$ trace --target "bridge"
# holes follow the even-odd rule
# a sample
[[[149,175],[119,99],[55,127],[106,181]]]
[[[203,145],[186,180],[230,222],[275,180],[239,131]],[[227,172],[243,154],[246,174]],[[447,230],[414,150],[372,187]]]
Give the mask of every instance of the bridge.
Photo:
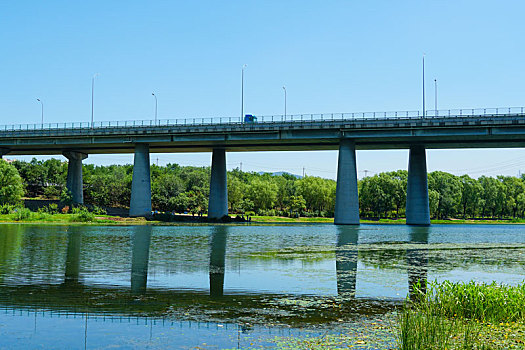
[[[153,120],[85,123],[81,122],[11,125],[0,126],[0,155],[64,155],[68,160],[67,188],[71,191],[74,203],[83,204],[82,173],[82,161],[92,154],[134,153],[134,165],[130,206],[130,216],[145,216],[151,213],[150,153],[212,152],[210,191],[208,214],[209,218],[220,218],[228,214],[226,162],[226,152],[312,150],[339,150],[334,224],[359,224],[359,213],[355,150],[388,149],[409,149],[408,183],[406,212],[407,224],[430,225],[426,159],[426,149],[467,148],[498,148],[525,147],[525,107],[498,108],[417,111],[284,115],[259,117],[257,122],[245,123],[229,117]]]

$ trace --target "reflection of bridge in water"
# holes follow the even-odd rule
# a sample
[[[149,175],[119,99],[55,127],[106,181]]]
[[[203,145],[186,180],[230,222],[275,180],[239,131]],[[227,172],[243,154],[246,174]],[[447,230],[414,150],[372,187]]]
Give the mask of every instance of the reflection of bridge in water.
[[[150,258],[152,226],[134,226],[131,241],[131,271],[129,287],[90,284],[85,281],[81,272],[82,228],[73,226],[67,231],[67,244],[63,279],[61,283],[20,283],[20,279],[12,283],[0,284],[0,305],[9,309],[32,309],[47,310],[53,314],[83,313],[109,315],[122,315],[119,317],[144,316],[161,318],[182,316],[184,310],[201,310],[204,320],[209,316],[215,319],[232,319],[246,315],[247,310],[260,310],[270,307],[291,311],[291,322],[297,321],[297,311],[303,319],[318,318],[314,311],[297,310],[294,305],[275,304],[271,300],[294,297],[287,294],[248,292],[239,293],[235,292],[225,293],[226,254],[229,226],[213,226],[209,242],[208,266],[209,282],[209,290],[178,290],[154,287],[148,289],[148,269]],[[335,250],[337,289],[338,297],[322,297],[332,303],[336,302],[344,307],[339,310],[322,311],[327,320],[336,320],[346,307],[358,313],[382,313],[392,309],[392,303],[398,304],[400,300],[392,300],[364,297],[355,298],[357,277],[359,228],[350,226],[337,227],[337,240]],[[409,293],[412,297],[416,283],[426,282],[428,260],[426,249],[415,249],[413,244],[406,251]],[[410,243],[428,244],[428,227],[410,227]]]

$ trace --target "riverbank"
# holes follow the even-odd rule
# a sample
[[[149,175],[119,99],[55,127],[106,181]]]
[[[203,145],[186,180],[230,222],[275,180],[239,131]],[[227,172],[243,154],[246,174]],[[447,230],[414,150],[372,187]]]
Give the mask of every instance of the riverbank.
[[[209,221],[206,216],[174,215],[175,219],[165,220],[161,217],[155,217],[152,219],[148,219],[141,217],[135,218],[122,216],[108,215],[86,215],[83,213],[70,213],[66,214],[58,213],[52,213],[31,212],[24,215],[20,215],[16,213],[6,214],[0,214],[0,223],[27,223],[50,224],[76,224],[99,225],[141,225],[145,224],[160,225],[199,224],[228,223],[242,223],[246,222],[242,220],[237,220],[232,216],[231,221]],[[302,217],[296,218],[272,216],[252,216],[250,221],[245,223],[256,224],[317,223],[325,223],[329,224],[334,222],[334,218],[316,217]],[[525,224],[525,220],[486,220],[478,219],[474,220],[452,219],[447,220],[431,220],[431,224]],[[361,224],[394,224],[403,225],[407,222],[403,219],[381,219],[377,220],[361,219]]]
[[[317,217],[303,217],[295,218],[270,216],[252,216],[252,222],[273,223],[334,223],[334,218]],[[450,219],[446,220],[431,220],[431,224],[525,224],[525,220],[517,219],[518,220],[510,219],[506,220],[492,219]],[[373,220],[364,218],[360,220],[361,223],[366,224],[406,224],[406,219],[402,218],[398,219],[383,219]]]

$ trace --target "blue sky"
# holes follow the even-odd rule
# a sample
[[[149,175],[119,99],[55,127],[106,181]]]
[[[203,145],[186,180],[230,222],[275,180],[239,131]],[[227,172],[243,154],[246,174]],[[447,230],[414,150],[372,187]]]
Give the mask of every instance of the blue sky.
[[[0,124],[32,123],[40,120],[40,106],[35,98],[43,99],[46,122],[89,121],[91,116],[91,77],[97,72],[95,95],[95,121],[151,119],[154,114],[153,91],[158,95],[158,118],[240,116],[240,69],[245,63],[245,112],[260,115],[283,114],[283,85],[287,85],[287,114],[421,109],[421,56],[426,53],[426,74],[427,108],[434,108],[434,79],[438,80],[438,108],[525,106],[525,54],[523,17],[525,3],[518,1],[187,1],[86,1],[22,1],[0,3]],[[520,170],[525,171],[525,151],[520,149],[499,150],[431,150],[427,152],[429,170],[444,170],[456,173],[516,175]],[[302,172],[303,166],[308,174],[335,178],[338,152],[265,152],[261,153],[228,153],[228,167],[233,168],[243,162],[243,170]],[[359,175],[366,169],[371,173],[406,168],[408,151],[361,151],[357,154]],[[152,154],[152,162],[175,162],[185,165],[209,165],[211,154]],[[101,164],[132,162],[132,155],[89,156],[86,161]]]

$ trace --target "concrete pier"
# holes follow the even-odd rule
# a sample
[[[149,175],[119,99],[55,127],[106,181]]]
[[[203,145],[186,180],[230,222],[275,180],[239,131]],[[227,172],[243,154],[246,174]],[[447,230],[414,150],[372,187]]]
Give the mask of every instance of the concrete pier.
[[[71,192],[73,204],[83,204],[83,188],[82,165],[82,160],[86,159],[88,155],[84,153],[72,151],[66,151],[62,153],[68,160],[68,168],[66,185],[67,189]]]
[[[136,144],[134,155],[134,163],[132,179],[131,197],[129,215],[135,217],[151,215],[151,188],[150,165],[149,144]]]
[[[406,223],[410,225],[430,225],[429,199],[428,190],[427,168],[426,163],[426,151],[424,146],[418,145],[410,147],[408,170],[407,197],[406,204]]]
[[[209,200],[208,213],[208,217],[211,218],[219,219],[228,214],[228,202],[227,183],[226,160],[226,153],[224,149],[218,149],[213,149],[212,159]]]
[[[5,148],[0,148],[0,159],[2,159],[4,155],[8,154],[10,150]]]
[[[338,225],[345,224],[351,224],[356,225],[360,224],[357,178],[356,158],[355,151],[355,145],[354,141],[346,139],[342,139],[339,146],[338,165],[336,196],[334,219],[334,223]]]

